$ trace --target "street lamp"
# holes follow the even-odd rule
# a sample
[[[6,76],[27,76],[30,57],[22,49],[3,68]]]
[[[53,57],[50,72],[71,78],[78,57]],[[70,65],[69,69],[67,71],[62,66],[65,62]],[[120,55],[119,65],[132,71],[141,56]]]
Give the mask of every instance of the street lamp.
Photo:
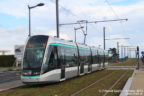
[[[28,35],[30,38],[31,34],[31,9],[41,6],[44,6],[44,3],[40,3],[34,6],[29,6],[28,4],[29,14],[29,35]]]

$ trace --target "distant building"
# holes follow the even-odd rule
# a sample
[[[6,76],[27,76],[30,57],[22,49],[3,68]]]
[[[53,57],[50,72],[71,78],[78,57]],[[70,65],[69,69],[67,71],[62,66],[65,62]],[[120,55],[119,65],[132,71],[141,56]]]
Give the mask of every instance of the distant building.
[[[14,47],[15,51],[14,49],[14,55],[16,59],[16,66],[17,66],[22,63],[23,56],[24,50],[24,45],[15,45],[15,49]]]
[[[7,50],[0,50],[1,55],[5,55],[7,53],[11,51]]]

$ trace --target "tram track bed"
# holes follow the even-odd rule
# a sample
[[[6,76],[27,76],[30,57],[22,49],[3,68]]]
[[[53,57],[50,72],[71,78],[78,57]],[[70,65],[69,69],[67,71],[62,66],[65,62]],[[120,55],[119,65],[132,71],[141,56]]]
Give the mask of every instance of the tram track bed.
[[[78,77],[70,79],[63,82],[52,84],[35,85],[19,87],[20,88],[11,89],[6,91],[0,92],[0,96],[72,96],[102,96],[104,95],[106,90],[107,90],[112,86],[113,86],[112,90],[122,90],[126,82],[131,75],[132,75],[133,71],[134,70],[103,70],[95,72],[94,72],[90,74],[85,75],[77,78]],[[119,92],[115,92],[113,93],[109,93],[105,96],[118,96],[119,94]],[[125,73],[126,73],[115,85],[114,87],[113,84]]]

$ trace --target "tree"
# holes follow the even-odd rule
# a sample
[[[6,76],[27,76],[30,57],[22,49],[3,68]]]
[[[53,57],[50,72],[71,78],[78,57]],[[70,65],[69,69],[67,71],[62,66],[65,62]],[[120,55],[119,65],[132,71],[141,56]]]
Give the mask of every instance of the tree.
[[[116,48],[110,48],[109,51],[112,56],[112,58],[116,58],[120,55],[116,53],[118,52],[117,51]]]

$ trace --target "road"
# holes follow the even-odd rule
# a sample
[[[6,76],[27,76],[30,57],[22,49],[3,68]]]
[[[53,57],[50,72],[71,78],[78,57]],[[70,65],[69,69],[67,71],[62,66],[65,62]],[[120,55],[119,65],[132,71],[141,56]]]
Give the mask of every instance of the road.
[[[0,75],[0,92],[6,90],[13,88],[19,87],[25,85],[21,82],[20,78],[20,74],[17,72],[1,72]]]
[[[2,72],[4,73],[0,73],[0,84],[8,82],[12,82],[18,80],[20,80],[20,74],[16,72]]]

